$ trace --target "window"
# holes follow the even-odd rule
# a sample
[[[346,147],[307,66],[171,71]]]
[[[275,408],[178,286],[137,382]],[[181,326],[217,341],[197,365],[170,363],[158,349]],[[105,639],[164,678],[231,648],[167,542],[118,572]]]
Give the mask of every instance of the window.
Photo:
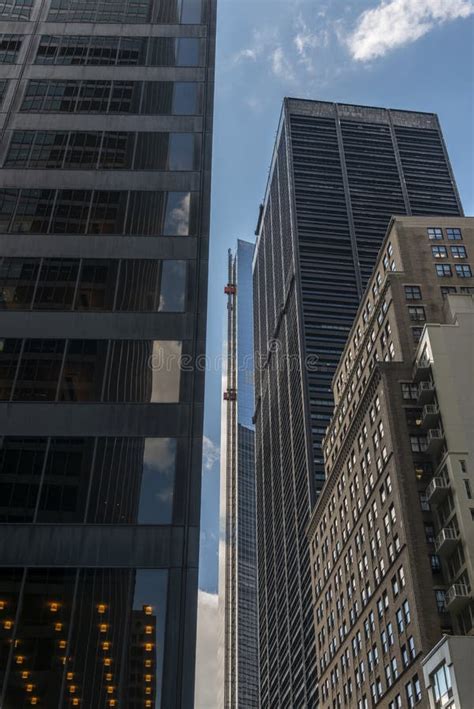
[[[431,554],[433,555],[430,555],[431,567],[433,572],[436,573],[441,571],[441,565],[439,556],[435,554]]]
[[[30,19],[31,10],[35,0],[3,0],[0,4],[0,17],[10,20],[25,21]]]
[[[411,321],[419,321],[424,322],[426,321],[425,310],[423,306],[409,306],[408,309],[409,316]]]
[[[467,287],[461,287],[460,290],[462,294],[474,294],[474,287],[469,287],[465,286]]]
[[[422,298],[421,288],[418,286],[405,286],[404,288],[405,292],[405,296],[407,300],[421,300]]]
[[[410,435],[411,448],[413,452],[423,452],[427,450],[428,444],[427,440],[425,436],[418,436]]]
[[[444,246],[433,246],[431,247],[432,251],[432,254],[434,258],[439,259],[447,258],[448,256],[448,252],[446,247]]]
[[[52,0],[47,20],[51,22],[91,22],[118,23],[122,22],[135,23],[143,23],[151,21],[152,0],[97,0],[92,3],[88,0]]]
[[[0,266],[0,307],[5,310],[16,309],[27,309],[30,307],[39,269],[39,259],[26,259],[4,258]]]
[[[430,676],[430,684],[433,689],[435,701],[441,706],[447,705],[447,700],[453,696],[451,677],[449,667],[443,662]]]
[[[423,332],[423,328],[421,327],[411,327],[413,340],[416,344],[420,340]]]
[[[452,272],[451,267],[449,264],[436,264],[436,272],[439,278],[440,277],[448,277],[452,276]]]
[[[416,400],[418,397],[418,387],[416,384],[408,383],[401,383],[402,396],[404,400]]]
[[[448,240],[462,240],[462,236],[461,229],[459,228],[447,228],[446,231],[447,236]]]
[[[405,685],[405,686],[407,702],[409,709],[410,709],[415,706],[414,690],[411,682],[410,682]]]
[[[466,479],[463,480],[464,484],[466,493],[466,495],[468,499],[472,499],[472,494],[470,485],[470,481]]]
[[[437,227],[427,228],[428,236],[429,240],[442,240],[443,236],[442,229]]]
[[[408,646],[411,659],[412,660],[414,660],[416,656],[416,652],[415,643],[413,636],[408,637]]]
[[[8,34],[0,34],[0,64],[13,64],[17,62],[19,52],[22,45],[22,35]]]
[[[411,621],[411,616],[409,604],[408,600],[405,600],[402,605],[403,613],[404,613],[405,623],[407,625],[409,625]]]
[[[452,257],[455,259],[462,259],[467,258],[467,253],[466,248],[462,245],[458,245],[460,246],[451,246],[450,248]]]
[[[447,295],[452,294],[457,292],[457,288],[454,286],[441,286],[440,290],[441,290],[442,297],[445,298]]]
[[[468,278],[472,277],[472,273],[470,265],[462,264],[456,264],[455,267],[456,271],[456,275],[460,278]]]

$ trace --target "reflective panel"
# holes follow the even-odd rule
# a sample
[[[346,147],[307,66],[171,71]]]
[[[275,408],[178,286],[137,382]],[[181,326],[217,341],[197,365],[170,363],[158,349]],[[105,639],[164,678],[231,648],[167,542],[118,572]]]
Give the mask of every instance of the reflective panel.
[[[34,518],[38,494],[46,451],[46,439],[22,438],[12,438],[4,437],[0,449],[0,522],[32,522]]]
[[[71,309],[73,301],[79,265],[78,260],[68,259],[44,259],[42,264],[34,301],[33,309],[62,310]]]
[[[50,709],[59,705],[65,658],[69,652],[67,647],[73,601],[76,571],[59,569],[28,569],[14,645],[12,649],[12,663],[8,678],[3,707],[7,709],[30,709],[32,705],[32,698],[36,698],[35,704]]]
[[[167,195],[163,232],[164,235],[170,235],[185,236],[190,234],[190,221],[191,199],[191,193],[187,192],[169,192]]]
[[[116,307],[117,311],[157,311],[159,303],[159,292],[162,266],[162,262],[158,261],[132,260],[123,260],[121,264],[118,287]]]
[[[70,402],[100,401],[107,354],[107,341],[101,340],[69,340],[64,363],[64,369],[59,394],[59,400]]]
[[[148,706],[144,702],[151,701],[150,706],[156,709],[162,707],[161,701],[167,597],[168,573],[163,570],[140,569],[136,571],[132,586],[133,598],[129,629],[128,648],[125,681],[124,704],[128,707]]]
[[[162,270],[159,309],[160,312],[182,312],[185,310],[187,278],[187,261],[182,261],[166,260],[162,262]]]
[[[137,522],[143,524],[169,524],[172,520],[175,471],[176,467],[176,440],[168,438],[146,438],[143,457],[143,469],[141,483],[138,516]]]
[[[0,339],[0,400],[6,401],[10,400],[20,355],[22,345],[22,341],[18,339]]]
[[[153,344],[153,354],[150,365],[152,368],[153,378],[152,385],[151,402],[164,403],[169,403],[178,402],[180,395],[181,361],[182,343],[178,341],[155,341]]]
[[[0,266],[0,309],[8,310],[15,309],[28,309],[31,304],[39,270],[39,260],[32,259],[10,258],[4,258]]]
[[[36,521],[42,523],[54,522],[59,523],[82,522],[84,517],[91,474],[94,448],[94,438],[57,438],[50,441],[42,485]]]
[[[25,340],[23,351],[13,394],[13,401],[55,401],[57,386],[64,352],[65,340],[45,339],[35,339],[33,340]]]
[[[13,646],[12,643],[15,630],[15,621],[23,575],[23,568],[4,568],[0,570],[0,687],[3,687],[9,656]]]
[[[175,171],[188,171],[196,169],[195,135],[191,133],[170,133],[169,138],[168,163],[168,170]]]
[[[75,305],[75,310],[112,310],[115,292],[118,267],[118,261],[101,259],[97,260],[83,260],[79,278],[78,290]]]

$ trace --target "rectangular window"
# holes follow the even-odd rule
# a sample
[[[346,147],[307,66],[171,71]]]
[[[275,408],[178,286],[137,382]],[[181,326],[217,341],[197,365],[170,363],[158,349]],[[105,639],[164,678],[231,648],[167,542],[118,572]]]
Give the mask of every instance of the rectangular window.
[[[419,321],[424,322],[426,321],[425,310],[423,306],[409,306],[408,309],[409,316],[411,321]]]
[[[406,300],[421,300],[422,298],[421,288],[418,286],[404,286]]]
[[[448,252],[446,247],[444,246],[432,246],[431,248],[433,257],[437,259],[441,259],[449,257],[448,256]]]
[[[452,257],[455,259],[462,259],[467,258],[467,253],[466,249],[464,245],[461,245],[457,246],[451,246],[450,248]]]
[[[43,339],[25,340],[12,399],[16,401],[38,401],[42,402],[55,400],[65,345],[65,340]]]
[[[462,240],[462,233],[460,228],[447,228],[446,231],[447,236],[448,240]]]
[[[428,237],[431,240],[442,240],[443,238],[443,233],[441,228],[437,227],[432,227],[427,229]]]
[[[17,62],[23,39],[23,35],[11,34],[0,34],[0,64],[14,64]]]
[[[457,288],[454,286],[441,286],[440,290],[441,290],[442,297],[445,298],[447,295],[452,294],[457,292]]]
[[[7,90],[8,85],[8,81],[6,80],[0,80],[0,108],[1,106]]]
[[[34,300],[33,308],[47,310],[70,310],[72,306],[79,267],[79,261],[71,259],[44,259],[42,264]]]
[[[421,338],[423,330],[423,328],[421,327],[411,327],[413,340],[417,344]]]
[[[460,278],[470,278],[472,277],[472,273],[471,266],[466,264],[456,264],[455,267],[456,271],[456,275]]]
[[[451,265],[447,264],[436,264],[436,266],[435,266],[438,277],[451,277],[452,275]]]
[[[97,0],[93,3],[88,0],[51,0],[50,10],[47,18],[48,22],[81,22],[114,23],[146,23],[151,21],[152,0]]]
[[[37,279],[39,268],[39,259],[4,258],[1,263],[0,268],[0,307],[5,310],[20,309],[28,309],[31,305],[33,295]]]
[[[3,0],[0,3],[0,17],[2,17],[6,20],[13,21],[27,21],[30,19],[31,11],[35,0]]]
[[[47,444],[47,439],[8,438],[4,437],[0,445],[0,488],[2,492],[0,499],[0,521],[13,523],[32,522],[34,518]]]

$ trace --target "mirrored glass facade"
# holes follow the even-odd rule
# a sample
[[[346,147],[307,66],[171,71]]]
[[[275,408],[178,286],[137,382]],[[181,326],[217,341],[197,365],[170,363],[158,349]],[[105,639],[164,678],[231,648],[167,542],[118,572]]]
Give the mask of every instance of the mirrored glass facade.
[[[0,178],[0,706],[7,708],[162,709],[193,706],[197,596],[204,374],[192,365],[205,347],[216,0],[6,0],[0,3]]]

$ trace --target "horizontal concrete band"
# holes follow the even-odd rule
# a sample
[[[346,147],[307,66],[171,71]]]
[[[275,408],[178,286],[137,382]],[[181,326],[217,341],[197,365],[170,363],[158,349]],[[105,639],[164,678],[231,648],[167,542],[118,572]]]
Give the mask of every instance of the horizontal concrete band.
[[[197,254],[197,237],[163,237],[143,236],[139,237],[125,236],[61,235],[46,235],[42,234],[14,235],[0,234],[0,251],[3,257],[32,257],[57,258],[59,254],[64,258],[91,258],[98,259],[102,258],[121,259],[195,259]]]
[[[200,175],[196,172],[177,172],[130,170],[73,170],[59,169],[55,170],[33,169],[9,169],[3,168],[0,173],[0,188],[17,188],[20,184],[23,189],[44,189],[125,190],[168,191],[198,191],[200,186]]]
[[[189,314],[165,313],[86,313],[66,311],[60,312],[16,311],[4,312],[0,311],[0,333],[3,338],[43,338],[46,332],[49,338],[158,340],[191,340],[193,336],[193,316]]]
[[[190,404],[132,404],[84,403],[68,404],[60,402],[54,403],[31,403],[14,402],[0,404],[0,433],[4,436],[45,436],[70,437],[107,436],[130,437],[140,436],[149,437],[178,437],[190,435],[190,428],[192,408]],[[195,406],[195,412],[200,419],[202,415],[203,404],[198,402]]]
[[[1,524],[0,529],[0,567],[26,567],[119,568],[149,568],[198,567],[198,532],[196,527],[188,528],[189,550],[187,564],[184,557],[185,540],[184,528],[171,526],[105,525]]]

